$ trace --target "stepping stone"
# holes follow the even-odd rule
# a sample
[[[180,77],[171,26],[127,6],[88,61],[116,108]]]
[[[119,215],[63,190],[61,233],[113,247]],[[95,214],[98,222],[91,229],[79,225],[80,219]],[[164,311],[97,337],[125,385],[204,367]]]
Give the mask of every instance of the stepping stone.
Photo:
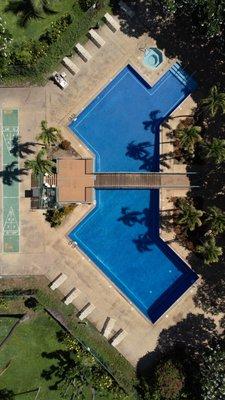
[[[75,288],[73,288],[65,297],[63,300],[64,304],[69,305],[71,303],[72,303],[73,300],[79,296],[80,292],[80,290]]]
[[[116,321],[115,319],[108,317],[107,317],[103,326],[102,331],[103,336],[107,338],[108,339],[112,331]]]
[[[95,306],[89,302],[89,303],[86,304],[82,309],[82,310],[78,312],[77,316],[81,321],[85,319],[87,316],[91,314],[91,313],[95,308]]]
[[[114,336],[109,340],[110,344],[114,347],[118,346],[125,338],[127,336],[127,332],[125,330],[121,329],[120,330],[116,332]]]
[[[60,273],[54,280],[51,284],[50,287],[53,290],[57,289],[67,278],[67,277],[64,273]]]

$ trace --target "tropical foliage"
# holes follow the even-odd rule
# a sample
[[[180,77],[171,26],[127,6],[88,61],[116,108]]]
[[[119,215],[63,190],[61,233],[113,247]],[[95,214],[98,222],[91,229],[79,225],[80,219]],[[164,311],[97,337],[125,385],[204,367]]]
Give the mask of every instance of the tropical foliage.
[[[52,7],[53,2],[50,0],[10,0],[6,9],[6,11],[12,12],[16,14],[16,15],[20,15],[20,17],[19,21],[22,26],[25,26],[31,19],[40,18],[42,17],[44,13],[54,13],[54,9],[53,11]]]
[[[210,224],[210,228],[213,234],[216,235],[225,232],[225,212],[222,211],[222,210],[215,206],[211,206],[213,207],[208,207],[208,209],[206,221],[207,222]]]
[[[51,227],[56,227],[60,226],[65,218],[74,210],[75,206],[75,204],[69,204],[62,207],[54,209],[48,209],[46,213],[46,220],[50,223]]]
[[[180,142],[181,147],[192,156],[194,153],[195,148],[196,144],[202,141],[202,138],[200,134],[201,130],[201,127],[197,126],[194,126],[190,127],[184,127],[177,130],[176,131],[176,135],[178,138]]]
[[[197,246],[196,251],[201,254],[204,260],[205,265],[209,265],[213,263],[217,263],[218,262],[221,255],[223,254],[222,247],[217,246],[215,237],[213,236],[209,236],[211,237],[207,237],[202,245]]]
[[[224,162],[225,162],[225,139],[221,139],[217,138],[214,137],[210,142],[206,143],[205,142],[204,149],[207,158],[212,160],[214,163],[218,165]]]
[[[216,115],[220,113],[224,114],[225,112],[225,93],[220,91],[220,88],[216,85],[214,85],[210,90],[209,96],[202,100],[201,104],[203,109],[206,113],[209,113],[211,117],[215,117]]]
[[[190,200],[184,198],[180,198],[182,199],[179,199],[178,204],[179,213],[177,217],[177,220],[178,224],[183,225],[185,229],[186,228],[192,231],[197,227],[201,226],[202,224],[201,218],[204,214],[203,211],[196,209],[194,205],[190,202]]]
[[[180,16],[185,16],[191,18],[192,26],[199,30],[199,34],[200,33],[204,34],[207,38],[212,38],[218,36],[222,33],[224,21],[224,4],[223,0],[194,0],[164,0],[163,2],[166,11],[173,15]]]
[[[202,400],[217,400],[221,399],[221,400],[225,398],[225,378],[224,380],[225,372],[225,350],[219,344],[215,347],[208,350],[203,353],[203,360],[200,366],[201,377],[202,395]]]
[[[10,54],[9,47],[12,41],[12,38],[9,32],[6,28],[6,24],[0,16],[0,78],[2,74],[6,69],[10,62]]]
[[[38,176],[39,174],[43,174],[47,173],[51,175],[53,172],[53,168],[55,167],[55,163],[53,161],[46,159],[46,152],[43,148],[42,150],[40,150],[36,156],[36,158],[32,160],[26,160],[24,165],[26,169],[30,169],[35,176]]]
[[[41,140],[43,144],[47,147],[48,147],[55,144],[61,140],[62,139],[59,129],[58,129],[54,127],[48,127],[47,125],[47,121],[43,121],[45,120],[41,121],[41,132],[36,138],[37,140]]]

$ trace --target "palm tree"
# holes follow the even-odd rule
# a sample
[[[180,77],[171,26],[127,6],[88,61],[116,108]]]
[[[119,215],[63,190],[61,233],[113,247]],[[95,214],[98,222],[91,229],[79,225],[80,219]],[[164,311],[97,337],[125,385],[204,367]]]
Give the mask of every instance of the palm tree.
[[[26,160],[24,165],[26,169],[30,169],[34,175],[38,176],[39,174],[43,174],[47,173],[51,175],[53,172],[53,168],[55,167],[55,163],[52,161],[45,158],[44,157],[46,153],[44,149],[41,149],[36,156],[36,158],[32,160]]]
[[[202,224],[201,219],[199,219],[203,216],[204,212],[195,208],[193,204],[192,204],[186,199],[180,199],[179,204],[179,210],[180,212],[177,218],[178,225],[179,224],[186,226],[185,227],[191,231],[192,231],[197,227],[201,226]]]
[[[17,15],[19,14],[20,16],[19,23],[23,26],[27,25],[30,19],[39,18],[41,18],[44,13],[55,13],[55,12],[51,7],[52,0],[10,0],[8,4],[5,9],[5,11],[13,12]]]
[[[58,142],[61,138],[60,132],[57,128],[53,127],[47,127],[47,121],[43,121],[45,120],[41,121],[41,127],[42,131],[41,132],[36,138],[37,140],[41,140],[46,147],[48,147]]]
[[[197,247],[196,251],[202,255],[204,259],[204,263],[207,265],[218,262],[219,261],[219,257],[223,254],[222,247],[217,246],[216,243],[215,237],[212,236],[208,238],[207,239],[202,245],[197,246]]]
[[[210,143],[206,143],[204,147],[206,152],[206,156],[208,159],[212,159],[213,162],[217,164],[217,165],[222,163],[225,162],[225,139],[223,139],[213,138],[211,142]]]
[[[210,225],[212,233],[216,235],[225,231],[225,212],[222,211],[222,210],[215,206],[211,206],[213,207],[208,207],[208,216],[206,220],[206,221],[210,223]]]
[[[180,144],[184,150],[188,152],[189,154],[193,154],[194,153],[194,149],[196,144],[202,141],[202,138],[200,134],[201,130],[201,127],[197,126],[194,126],[190,127],[185,127],[181,128],[176,131],[176,136],[179,138]]]
[[[224,114],[225,112],[225,93],[221,92],[218,86],[214,85],[211,89],[208,97],[202,100],[201,105],[202,103],[202,108],[214,118],[217,113],[221,113]]]

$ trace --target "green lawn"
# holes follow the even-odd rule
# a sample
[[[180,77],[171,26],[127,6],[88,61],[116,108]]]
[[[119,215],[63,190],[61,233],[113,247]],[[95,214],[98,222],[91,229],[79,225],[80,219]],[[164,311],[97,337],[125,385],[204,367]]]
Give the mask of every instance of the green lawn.
[[[0,317],[0,344],[7,335],[11,329],[17,321],[17,318],[4,317]]]
[[[83,14],[79,7],[78,2],[71,0],[56,0],[54,3],[54,10],[57,12],[54,14],[45,14],[42,18],[30,21],[25,28],[20,26],[18,23],[18,16],[11,12],[6,12],[5,9],[9,2],[9,0],[0,0],[0,14],[6,22],[7,28],[11,33],[15,42],[27,41],[27,39],[38,39],[41,34],[49,27],[51,22],[58,20],[61,16],[68,12],[71,12],[73,5],[75,4],[73,11],[77,18]]]
[[[1,377],[0,382],[0,389],[5,388],[13,390],[16,394],[21,393],[35,389],[41,386],[40,394],[37,400],[47,400],[52,399],[57,400],[61,398],[59,391],[49,390],[49,385],[54,384],[53,380],[47,381],[41,377],[42,371],[48,368],[55,363],[55,360],[42,357],[42,352],[50,353],[56,350],[63,349],[64,345],[58,342],[56,334],[60,329],[59,325],[51,318],[46,313],[42,312],[28,321],[23,322],[18,325],[9,341],[5,344],[0,352],[0,368],[3,368],[11,359],[11,365]],[[21,400],[34,400],[35,396],[35,392],[31,392],[17,397]],[[9,321],[4,323],[4,331],[7,332]]]

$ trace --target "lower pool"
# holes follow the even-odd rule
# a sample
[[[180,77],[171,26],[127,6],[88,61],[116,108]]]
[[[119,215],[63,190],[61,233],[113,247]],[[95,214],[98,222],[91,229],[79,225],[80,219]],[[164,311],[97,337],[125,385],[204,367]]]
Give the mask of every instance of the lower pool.
[[[140,311],[154,322],[196,281],[197,275],[159,238],[159,190],[96,190],[97,207],[70,233],[70,238],[86,253],[127,298],[133,302]]]

